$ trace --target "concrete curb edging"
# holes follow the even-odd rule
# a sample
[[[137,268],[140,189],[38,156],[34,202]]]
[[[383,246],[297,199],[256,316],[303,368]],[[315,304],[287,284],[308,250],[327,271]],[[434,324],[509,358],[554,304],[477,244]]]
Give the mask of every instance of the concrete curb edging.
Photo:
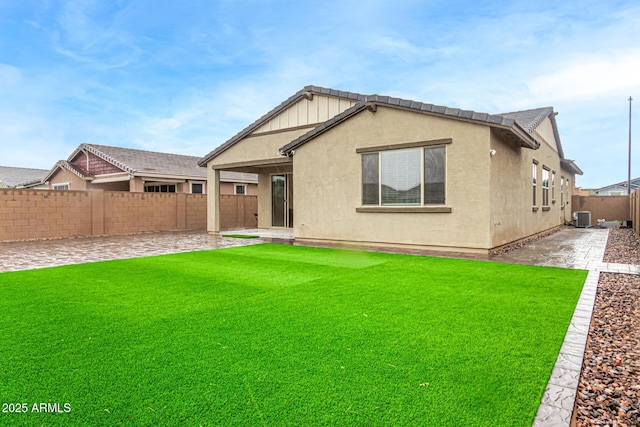
[[[592,269],[588,274],[568,329],[546,389],[532,426],[537,427],[570,427],[580,377],[583,359],[587,341],[600,273]]]

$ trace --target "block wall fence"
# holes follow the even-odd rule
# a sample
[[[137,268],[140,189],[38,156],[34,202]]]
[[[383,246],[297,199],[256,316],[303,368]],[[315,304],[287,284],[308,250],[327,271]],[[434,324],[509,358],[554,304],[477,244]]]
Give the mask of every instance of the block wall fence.
[[[625,221],[632,219],[630,213],[630,202],[628,196],[586,196],[572,195],[572,207],[573,211],[587,211],[591,212],[591,225],[597,225],[597,219],[604,219],[608,221],[614,221],[618,220]]]
[[[175,193],[135,193],[97,190],[83,191],[63,191],[0,189],[0,241],[16,241],[38,239],[50,239],[89,236],[120,235],[148,232],[183,230],[206,230],[207,218],[207,195]],[[221,209],[226,215],[221,225],[223,229],[255,227],[257,196],[222,196]]]

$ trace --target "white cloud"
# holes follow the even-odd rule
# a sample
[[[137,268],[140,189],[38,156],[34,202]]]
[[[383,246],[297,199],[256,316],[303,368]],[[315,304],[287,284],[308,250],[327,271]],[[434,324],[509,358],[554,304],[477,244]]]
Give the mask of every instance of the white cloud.
[[[640,90],[640,50],[632,50],[628,51],[606,54],[580,55],[572,59],[570,63],[566,63],[557,71],[537,77],[529,84],[529,89],[533,97],[538,98],[557,100],[576,100],[614,94],[629,93]]]

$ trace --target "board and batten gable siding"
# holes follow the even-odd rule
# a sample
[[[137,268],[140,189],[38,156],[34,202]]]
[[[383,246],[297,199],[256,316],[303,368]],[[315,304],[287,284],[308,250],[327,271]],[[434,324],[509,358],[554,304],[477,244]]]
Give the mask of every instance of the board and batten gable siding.
[[[489,127],[420,113],[379,106],[375,113],[365,110],[296,149],[293,159],[294,199],[294,238],[302,240],[358,242],[386,246],[414,245],[432,249],[461,250],[472,252],[486,252],[490,244],[489,225]],[[450,213],[425,213],[357,212],[362,200],[361,155],[355,150],[370,147],[447,139],[453,140],[446,147],[446,207],[452,208]]]
[[[311,100],[304,98],[292,105],[287,109],[269,120],[251,134],[255,135],[262,133],[275,131],[322,123],[351,107],[356,104],[357,101],[314,94]]]

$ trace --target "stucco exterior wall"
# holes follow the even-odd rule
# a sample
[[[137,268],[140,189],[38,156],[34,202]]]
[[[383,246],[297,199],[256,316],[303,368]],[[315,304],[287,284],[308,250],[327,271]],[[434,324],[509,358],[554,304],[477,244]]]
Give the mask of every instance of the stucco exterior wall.
[[[417,245],[434,249],[482,251],[490,248],[489,219],[490,215],[489,204],[489,127],[412,112],[387,108],[379,106],[374,114],[366,110],[297,149],[294,157],[293,168],[294,190],[294,237],[303,240],[332,240],[394,245]],[[361,156],[355,149],[362,148],[434,140],[451,138],[452,142],[446,145],[446,206],[451,208],[451,213],[364,213],[355,211],[361,204]]]
[[[87,182],[71,172],[65,169],[58,169],[52,176],[49,180],[49,188],[53,190],[54,185],[69,184],[69,190],[74,190],[83,191],[87,189]]]
[[[497,247],[564,224],[565,215],[569,221],[571,214],[566,205],[563,210],[560,201],[560,190],[561,176],[573,178],[568,172],[561,170],[560,159],[556,149],[555,141],[548,142],[542,141],[539,150],[518,147],[507,142],[494,132],[492,132],[491,147],[497,154],[490,156],[491,172],[491,219],[490,223],[492,238],[491,247]],[[542,172],[545,167],[549,169],[549,202],[548,207],[543,206],[542,185]],[[537,161],[536,211],[533,205],[533,161]],[[555,192],[551,181],[555,170]],[[547,137],[553,138],[553,133],[546,133]],[[564,202],[568,201],[565,193]]]
[[[212,166],[245,162],[249,160],[253,161],[257,161],[281,158],[278,151],[281,147],[310,130],[310,128],[286,130],[285,131],[254,136],[250,136],[233,146],[229,148],[208,163],[208,167],[210,170]]]

